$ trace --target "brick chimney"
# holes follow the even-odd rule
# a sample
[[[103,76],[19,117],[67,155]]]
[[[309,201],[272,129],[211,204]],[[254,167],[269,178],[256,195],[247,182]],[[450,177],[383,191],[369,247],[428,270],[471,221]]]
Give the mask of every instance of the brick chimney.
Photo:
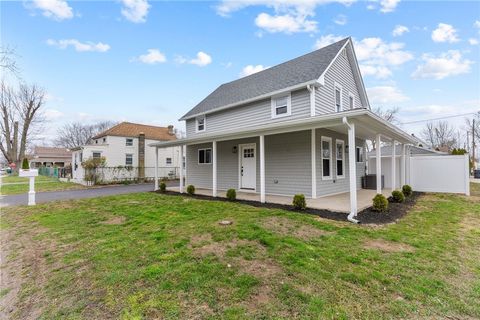
[[[170,135],[174,135],[175,134],[174,130],[174,126],[173,125],[169,125],[168,128],[168,132]]]
[[[138,137],[138,176],[139,180],[144,180],[145,176],[145,134],[141,131]]]

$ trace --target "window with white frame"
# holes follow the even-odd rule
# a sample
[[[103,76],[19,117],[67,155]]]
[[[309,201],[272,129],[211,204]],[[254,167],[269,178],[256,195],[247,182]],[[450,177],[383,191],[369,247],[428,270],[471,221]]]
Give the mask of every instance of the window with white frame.
[[[291,115],[291,96],[290,94],[282,96],[272,97],[271,103],[272,113],[272,118],[287,116]]]
[[[196,117],[196,132],[204,132],[206,129],[206,116]]]
[[[334,88],[334,93],[335,107],[335,111],[338,112],[342,111],[342,88],[339,84],[335,83]]]
[[[361,162],[365,161],[363,159],[363,148],[361,147],[356,147],[356,162],[359,163],[357,162]]]
[[[198,152],[198,164],[211,164],[212,162],[212,149],[208,148],[206,149],[199,149]]]
[[[355,105],[355,98],[353,94],[351,93],[349,93],[349,107],[350,109],[354,109]]]
[[[126,138],[126,146],[133,146],[133,138]]]
[[[332,163],[332,147],[331,145],[332,139],[328,137],[322,137],[321,140],[321,147],[322,169],[322,179],[331,179]]]
[[[344,141],[342,140],[338,140],[337,138],[336,143],[336,174],[337,178],[344,178],[345,176],[345,166],[344,168],[345,156]]]
[[[92,158],[96,159],[101,158],[101,152],[92,152]]]
[[[166,163],[167,165],[171,165],[172,163],[172,158],[171,157],[167,157],[166,159]]]
[[[126,166],[130,166],[133,165],[133,154],[126,154],[125,163]]]

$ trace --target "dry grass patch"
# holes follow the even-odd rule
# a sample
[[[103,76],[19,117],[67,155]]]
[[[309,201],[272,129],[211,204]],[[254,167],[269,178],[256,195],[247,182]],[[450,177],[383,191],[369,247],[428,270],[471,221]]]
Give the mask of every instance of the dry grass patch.
[[[120,225],[125,223],[126,219],[124,216],[115,216],[105,221],[102,221],[101,224],[108,225]]]
[[[267,218],[262,221],[262,226],[267,229],[281,235],[286,236],[290,235],[299,238],[303,240],[308,240],[316,238],[327,235],[333,234],[333,232],[322,230],[309,225],[299,225],[296,221],[283,217],[274,216]]]
[[[380,239],[376,239],[374,240],[370,240],[365,242],[364,244],[364,248],[369,249],[376,249],[381,251],[390,253],[401,252],[414,252],[415,250],[413,247],[407,244],[388,241]]]

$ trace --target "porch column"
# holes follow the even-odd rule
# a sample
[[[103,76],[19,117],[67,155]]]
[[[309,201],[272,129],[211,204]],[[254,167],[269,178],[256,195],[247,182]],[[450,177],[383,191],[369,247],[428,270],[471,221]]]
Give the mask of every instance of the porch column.
[[[265,148],[264,135],[260,135],[259,139],[260,141],[260,200],[261,204],[266,202],[265,189]]]
[[[154,172],[154,191],[156,191],[159,189],[158,174],[158,167],[159,153],[159,149],[157,146],[155,149],[155,155]]]
[[[212,144],[212,189],[212,193],[213,197],[217,197],[217,141],[213,141]]]
[[[355,144],[355,124],[351,123],[348,129],[348,142],[349,164],[349,173],[350,195],[350,204],[351,212],[356,217],[357,211],[357,177],[356,173]]]
[[[311,133],[311,161],[312,169],[311,167],[312,181],[312,198],[315,199],[317,198],[317,194],[316,167],[316,130],[312,128]]]
[[[392,148],[391,163],[391,167],[392,171],[391,176],[392,174],[391,181],[391,187],[392,191],[396,189],[396,167],[396,163],[395,146],[396,142],[394,139],[392,142]]]
[[[402,144],[401,147],[402,145],[401,165],[401,177],[400,175],[401,182],[401,186],[405,185],[406,175],[406,144]]]
[[[381,138],[380,134],[377,134],[376,137],[376,184],[377,194],[381,194],[382,192],[382,185],[381,166],[381,148],[380,146],[381,142]]]
[[[184,191],[184,181],[183,168],[181,168],[180,171],[180,180],[179,189],[180,193],[183,193]],[[183,149],[183,145],[181,145],[180,148],[180,157],[183,161],[184,150]]]

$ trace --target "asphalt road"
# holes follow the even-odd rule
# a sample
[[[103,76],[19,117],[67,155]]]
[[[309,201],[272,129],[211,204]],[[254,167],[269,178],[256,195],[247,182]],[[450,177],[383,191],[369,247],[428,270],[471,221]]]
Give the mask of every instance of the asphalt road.
[[[106,196],[124,194],[144,192],[153,191],[153,183],[146,184],[124,185],[107,186],[89,189],[72,190],[45,192],[36,192],[36,203],[44,203],[53,201],[99,197]],[[23,205],[27,205],[28,201],[28,193],[13,195],[6,195],[0,196],[0,207]],[[174,184],[169,184],[169,186],[175,186],[175,182]]]

